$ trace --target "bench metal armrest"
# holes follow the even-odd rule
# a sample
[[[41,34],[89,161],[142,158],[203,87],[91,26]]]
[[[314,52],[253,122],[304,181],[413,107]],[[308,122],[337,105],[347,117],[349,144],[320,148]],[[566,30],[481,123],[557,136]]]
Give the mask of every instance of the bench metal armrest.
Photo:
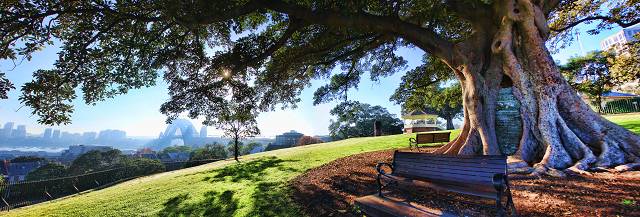
[[[417,139],[415,138],[409,138],[409,149],[412,149],[414,145],[417,149],[419,149],[418,142],[417,144]]]
[[[502,192],[504,190],[506,183],[505,179],[504,174],[494,174],[492,181],[494,187],[498,192]]]
[[[392,164],[387,163],[383,162],[379,162],[376,166],[376,168],[375,168],[378,173],[376,179],[376,180],[378,187],[378,195],[381,197],[383,197],[382,192],[383,189],[387,187],[390,183],[384,184],[382,181],[382,176],[389,178],[392,178],[387,175],[387,174],[382,168],[383,166],[387,166],[392,169],[392,174],[394,169]]]
[[[386,175],[386,172],[381,168],[384,166],[388,166],[390,169],[391,167],[392,173],[394,169],[392,164],[391,164],[384,162],[380,162],[378,163],[377,164],[375,168],[377,172],[381,175]]]

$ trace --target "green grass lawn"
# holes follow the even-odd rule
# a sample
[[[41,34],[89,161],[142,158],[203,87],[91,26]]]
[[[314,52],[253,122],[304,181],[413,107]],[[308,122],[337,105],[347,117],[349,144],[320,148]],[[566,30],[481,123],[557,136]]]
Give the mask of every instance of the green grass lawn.
[[[394,135],[374,138],[372,137],[351,139],[328,143],[278,150],[245,156],[240,160],[244,162],[238,165],[232,161],[222,161],[187,169],[158,174],[129,181],[107,188],[22,208],[0,213],[0,216],[197,216],[301,216],[300,210],[288,197],[287,181],[309,169],[316,167],[342,157],[359,153],[408,146],[408,135]],[[458,131],[453,131],[452,138],[457,136]]]
[[[611,115],[604,116],[611,121],[620,125],[632,131],[637,134],[640,134],[640,113],[631,113],[627,114],[623,114]]]
[[[287,181],[309,169],[316,167],[342,157],[359,153],[386,149],[407,147],[409,135],[396,135],[392,136],[360,138],[279,150],[244,156],[241,163],[237,164],[232,161],[222,161],[187,169],[158,174],[129,181],[107,188],[18,209],[7,212],[1,212],[0,216],[202,216],[301,216],[300,208],[288,198]],[[640,134],[640,113],[631,115],[614,115],[607,118]],[[459,131],[453,131],[452,138],[456,137]]]

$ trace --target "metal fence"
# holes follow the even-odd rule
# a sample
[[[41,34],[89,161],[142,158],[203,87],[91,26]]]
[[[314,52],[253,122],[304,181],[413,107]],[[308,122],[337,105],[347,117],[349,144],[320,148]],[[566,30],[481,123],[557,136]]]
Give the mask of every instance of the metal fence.
[[[25,181],[0,184],[0,211],[6,211],[18,207],[26,206],[70,195],[93,189],[99,188],[138,177],[162,172],[175,170],[204,164],[221,160],[223,159],[209,159],[205,160],[170,162],[162,162],[165,168],[159,168],[157,164],[152,164],[122,167],[100,171],[92,172],[80,175],[43,180],[33,181]]]
[[[638,98],[627,99],[623,99],[607,102],[604,107],[603,105],[602,112],[608,114],[627,113],[636,112],[640,112],[640,97],[636,97]]]

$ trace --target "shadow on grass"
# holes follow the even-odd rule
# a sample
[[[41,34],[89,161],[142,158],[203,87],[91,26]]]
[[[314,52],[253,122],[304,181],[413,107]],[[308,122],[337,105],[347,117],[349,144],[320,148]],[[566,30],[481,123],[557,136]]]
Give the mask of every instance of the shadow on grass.
[[[244,195],[233,195],[239,192],[229,191],[219,192],[211,191],[204,194],[203,199],[190,199],[192,195],[185,194],[174,197],[164,203],[164,207],[158,215],[167,217],[182,216],[232,216],[236,214],[236,210],[242,207],[249,208],[247,216],[301,216],[290,196],[290,191],[285,182],[267,180],[269,176],[268,170],[273,171],[298,172],[297,169],[282,165],[286,162],[297,162],[294,160],[283,160],[276,157],[266,157],[250,161],[238,163],[214,170],[208,171],[212,175],[204,178],[204,181],[214,182],[235,182],[246,180],[251,181],[247,188],[253,188],[249,201],[244,201]],[[239,199],[243,200],[241,204]]]
[[[259,182],[252,197],[254,204],[248,216],[302,216],[302,214],[297,212],[299,209],[292,208],[295,206],[290,196],[290,191],[283,182]]]
[[[233,216],[238,207],[238,200],[233,198],[234,192],[230,191],[218,192],[210,191],[204,194],[204,199],[201,200],[195,203],[190,203],[186,201],[191,197],[187,194],[183,194],[172,198],[165,202],[163,208],[158,215],[164,217],[191,216]]]
[[[204,178],[204,181],[209,181],[213,182],[222,181],[229,177],[231,181],[236,182],[241,180],[258,181],[262,181],[267,174],[267,169],[274,168],[278,170],[290,172],[299,172],[295,168],[288,167],[281,165],[285,162],[295,162],[295,160],[283,160],[273,156],[271,157],[267,157],[247,162],[244,162],[228,166],[218,169],[212,171],[217,174],[216,175],[209,177]]]

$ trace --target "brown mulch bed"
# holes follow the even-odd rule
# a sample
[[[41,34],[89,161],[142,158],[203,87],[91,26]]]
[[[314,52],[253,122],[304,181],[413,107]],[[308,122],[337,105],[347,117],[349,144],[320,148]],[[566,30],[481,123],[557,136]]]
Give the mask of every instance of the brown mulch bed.
[[[595,173],[591,176],[569,176],[565,178],[544,177],[540,178],[524,175],[510,175],[511,186],[516,208],[520,216],[640,216],[640,171],[621,173]],[[378,162],[391,162],[393,151],[378,151],[345,157],[309,171],[293,180],[291,184],[295,200],[311,216],[361,216],[355,212],[352,204],[355,198],[376,193],[375,172],[374,166]],[[494,201],[478,198],[463,196],[453,193],[441,193],[426,189],[417,189],[409,191],[392,190],[390,196],[408,199],[424,206],[446,210],[464,216],[495,216]]]

